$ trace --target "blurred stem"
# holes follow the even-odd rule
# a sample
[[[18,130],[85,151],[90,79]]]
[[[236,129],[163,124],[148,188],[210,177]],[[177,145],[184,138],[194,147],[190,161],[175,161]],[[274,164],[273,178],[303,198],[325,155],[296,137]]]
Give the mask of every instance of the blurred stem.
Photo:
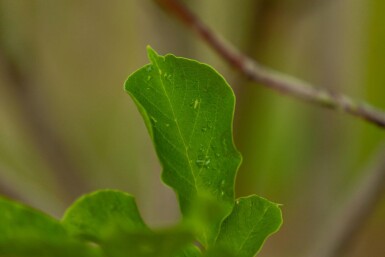
[[[160,6],[177,18],[200,37],[216,51],[221,57],[251,80],[279,92],[314,104],[346,113],[376,125],[385,129],[385,113],[382,111],[362,102],[357,102],[345,95],[315,87],[308,83],[291,76],[278,72],[263,66],[243,54],[236,48],[211,29],[196,16],[179,0],[153,0]]]
[[[23,119],[28,126],[28,131],[35,141],[39,151],[55,176],[58,185],[62,187],[61,193],[64,193],[63,197],[68,202],[72,201],[80,195],[86,190],[86,183],[82,177],[80,172],[75,168],[70,160],[71,159],[68,153],[65,149],[65,145],[49,126],[43,115],[44,111],[42,110],[40,105],[36,100],[33,95],[32,89],[34,85],[33,81],[22,68],[20,64],[7,52],[5,47],[0,43],[0,67],[3,68],[8,78],[9,83],[5,84],[9,86],[10,91],[14,96],[22,110]]]
[[[385,143],[375,155],[369,168],[364,174],[365,177],[360,179],[356,191],[351,195],[346,204],[341,210],[338,216],[332,220],[332,223],[325,233],[324,238],[316,250],[311,251],[310,257],[338,257],[345,256],[354,245],[356,239],[363,228],[366,222],[374,211],[381,199],[385,193]]]
[[[237,174],[236,185],[236,191],[239,196],[254,194],[257,187],[259,191],[270,192],[277,192],[276,189],[282,189],[282,187],[268,187],[273,176],[270,172],[268,176],[264,171],[265,161],[270,151],[262,146],[267,138],[267,131],[271,131],[269,127],[277,115],[272,106],[271,95],[267,94],[261,87],[251,88],[250,81],[243,76],[237,76],[232,84],[237,85],[234,89],[237,99],[237,113],[234,124],[234,135],[235,139],[244,159],[241,167]],[[276,1],[268,0],[253,0],[253,6],[246,6],[251,9],[246,11],[250,16],[248,24],[242,25],[248,29],[245,34],[242,49],[254,58],[272,60],[270,43],[275,41],[274,35],[275,31],[274,22],[281,13],[277,8]],[[249,119],[250,114],[250,110],[252,110],[254,117],[263,117],[260,115],[267,115],[261,127],[260,120]],[[258,158],[256,152],[257,151],[256,144],[265,151],[258,152]],[[249,133],[250,130],[254,131],[254,136],[251,140]],[[244,9],[238,9],[240,14],[246,15]],[[248,86],[251,90],[241,90]],[[280,144],[284,144],[286,140],[280,140]],[[270,141],[267,145],[272,145]],[[278,180],[274,180],[275,185]]]

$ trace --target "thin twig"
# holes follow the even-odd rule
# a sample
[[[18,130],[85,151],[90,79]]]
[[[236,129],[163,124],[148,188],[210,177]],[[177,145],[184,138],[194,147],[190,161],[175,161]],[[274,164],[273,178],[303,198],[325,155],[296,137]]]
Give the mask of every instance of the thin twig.
[[[379,151],[377,151],[368,168],[364,173],[355,192],[351,195],[346,204],[341,210],[336,218],[332,220],[333,225],[327,226],[327,231],[324,231],[324,237],[316,247],[318,247],[310,252],[309,256],[313,257],[342,257],[350,250],[358,236],[380,201],[385,194],[385,145],[382,145]]]
[[[154,0],[157,4],[176,17],[189,28],[191,29],[209,45],[223,58],[234,67],[250,79],[266,87],[305,101],[324,107],[341,111],[376,125],[385,129],[385,113],[367,104],[354,102],[350,97],[313,86],[296,78],[278,72],[265,67],[243,54],[219,35],[213,31],[196,16],[184,5],[178,0]],[[343,208],[340,216],[334,220],[335,224],[331,228],[322,246],[319,251],[314,251],[314,256],[321,257],[340,257],[346,253],[369,217],[373,212],[377,204],[385,192],[385,150],[381,150],[375,161],[377,165],[366,173],[367,177],[358,188],[358,190],[351,198],[345,208]]]
[[[189,28],[191,29],[217,52],[223,58],[234,67],[250,79],[262,85],[287,95],[328,108],[341,111],[375,124],[382,128],[385,128],[385,113],[382,111],[362,102],[355,102],[349,97],[345,95],[329,91],[325,89],[317,88],[301,80],[265,67],[243,54],[232,45],[211,29],[196,16],[183,4],[178,0],[154,0],[157,4],[176,17]]]

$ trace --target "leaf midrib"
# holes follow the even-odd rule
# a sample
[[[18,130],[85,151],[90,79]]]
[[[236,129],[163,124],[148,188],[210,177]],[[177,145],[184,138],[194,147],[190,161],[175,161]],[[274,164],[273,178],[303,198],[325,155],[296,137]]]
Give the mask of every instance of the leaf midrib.
[[[192,159],[190,157],[186,143],[182,135],[177,117],[176,116],[171,100],[168,94],[164,84],[162,75],[161,70],[156,59],[154,57],[153,61],[156,66],[160,78],[160,82],[165,95],[168,102],[170,106],[173,118],[177,128],[179,136],[183,144],[188,164],[190,172],[192,176],[193,180],[194,189],[198,192],[196,178],[191,163]]]

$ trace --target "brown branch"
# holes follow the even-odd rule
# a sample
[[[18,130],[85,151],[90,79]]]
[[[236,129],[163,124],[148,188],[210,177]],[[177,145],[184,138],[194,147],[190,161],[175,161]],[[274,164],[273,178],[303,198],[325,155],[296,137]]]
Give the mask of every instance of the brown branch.
[[[275,71],[261,65],[243,54],[207,26],[184,5],[178,0],[153,0],[160,6],[169,13],[176,17],[216,51],[221,57],[251,80],[261,84],[266,87],[296,98],[328,108],[344,112],[367,121],[380,127],[385,129],[385,113],[382,111],[364,103],[359,103],[354,101],[348,96],[323,89],[314,87],[307,83],[291,76]]]
[[[350,197],[345,205],[341,209],[338,215],[327,228],[320,243],[315,250],[312,250],[309,256],[320,257],[338,257],[345,256],[354,244],[359,234],[374,211],[380,201],[385,194],[385,146],[382,146],[373,159],[371,164],[363,175],[364,177],[360,179],[360,184],[355,192]]]
[[[193,31],[231,65],[253,81],[284,94],[324,107],[344,112],[373,124],[377,125],[382,128],[385,128],[385,113],[382,111],[364,103],[357,103],[347,96],[316,87],[298,79],[278,72],[265,67],[241,53],[237,49],[215,32],[213,31],[196,16],[179,0],[153,0],[160,6],[173,15]],[[321,257],[339,257],[346,253],[351,246],[367,220],[374,210],[381,197],[385,192],[385,150],[382,150],[375,160],[376,166],[365,173],[368,177],[361,184],[346,206],[342,210],[341,215],[334,220],[335,224],[330,229],[322,246],[319,251],[314,251],[314,256]]]

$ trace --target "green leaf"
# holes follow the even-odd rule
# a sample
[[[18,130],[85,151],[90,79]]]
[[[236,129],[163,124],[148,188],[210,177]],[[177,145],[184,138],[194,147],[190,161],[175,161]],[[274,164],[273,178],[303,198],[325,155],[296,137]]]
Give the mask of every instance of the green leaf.
[[[183,257],[178,254],[193,241],[194,237],[192,233],[179,227],[171,230],[153,232],[148,230],[134,231],[131,232],[127,231],[120,231],[111,235],[108,239],[103,242],[102,246],[108,257],[125,257],[129,256],[142,257],[151,257],[155,256],[160,257]],[[190,254],[185,257],[193,257],[197,255],[191,255],[192,251],[191,249],[184,253]]]
[[[126,193],[113,190],[101,190],[96,192],[83,196],[76,201],[66,212],[62,220],[63,225],[66,227],[71,234],[85,238],[97,242],[101,241],[106,235],[113,232],[117,229],[122,230],[129,230],[148,229],[140,216],[134,197]]]
[[[282,223],[282,216],[281,211],[278,205],[258,196],[251,196],[237,199],[233,211],[225,220],[222,224],[221,230],[216,241],[216,247],[224,249],[234,256],[241,257],[254,257],[260,249],[267,237],[276,232],[280,227]]]
[[[50,257],[54,256],[63,257],[92,257],[101,256],[98,248],[89,245],[70,237],[67,232],[58,221],[38,211],[18,203],[0,197],[0,256],[5,256],[32,257],[36,256],[43,257]]]
[[[175,257],[201,257],[202,255],[200,250],[194,245],[190,245],[181,250]]]
[[[212,224],[215,224],[229,214],[226,208],[224,208],[224,205],[219,202],[211,196],[202,194],[191,202],[191,211],[183,217],[183,222],[184,226],[188,227],[198,235],[200,235],[199,239],[203,242],[209,242],[210,238],[206,237],[211,235],[209,233],[205,233],[201,234],[201,232],[206,230],[212,228]],[[205,244],[206,249],[209,245]],[[213,228],[216,229],[216,227]]]
[[[131,195],[119,191],[111,190],[102,190],[84,196],[75,202],[67,211],[62,221],[64,225],[71,234],[96,242],[109,257],[120,257],[133,256],[137,257],[158,256],[170,257],[175,255],[194,240],[194,233],[180,226],[171,230],[166,231],[154,232],[149,229],[143,221],[140,215],[134,199]]]
[[[227,250],[222,248],[216,247],[214,247],[205,252],[206,253],[202,256],[205,257],[239,257],[237,256],[232,254]]]
[[[152,49],[148,47],[148,53],[151,64],[144,66],[129,77],[125,85],[126,90],[134,100],[144,119],[155,146],[157,154],[163,167],[162,177],[165,183],[172,187],[177,193],[182,212],[185,216],[191,210],[193,200],[198,195],[210,195],[226,210],[226,214],[221,217],[203,232],[201,239],[204,245],[208,245],[214,241],[222,221],[231,211],[234,201],[234,179],[242,158],[234,145],[232,137],[232,125],[235,100],[233,92],[222,76],[209,66],[195,61],[170,55],[160,56]]]

